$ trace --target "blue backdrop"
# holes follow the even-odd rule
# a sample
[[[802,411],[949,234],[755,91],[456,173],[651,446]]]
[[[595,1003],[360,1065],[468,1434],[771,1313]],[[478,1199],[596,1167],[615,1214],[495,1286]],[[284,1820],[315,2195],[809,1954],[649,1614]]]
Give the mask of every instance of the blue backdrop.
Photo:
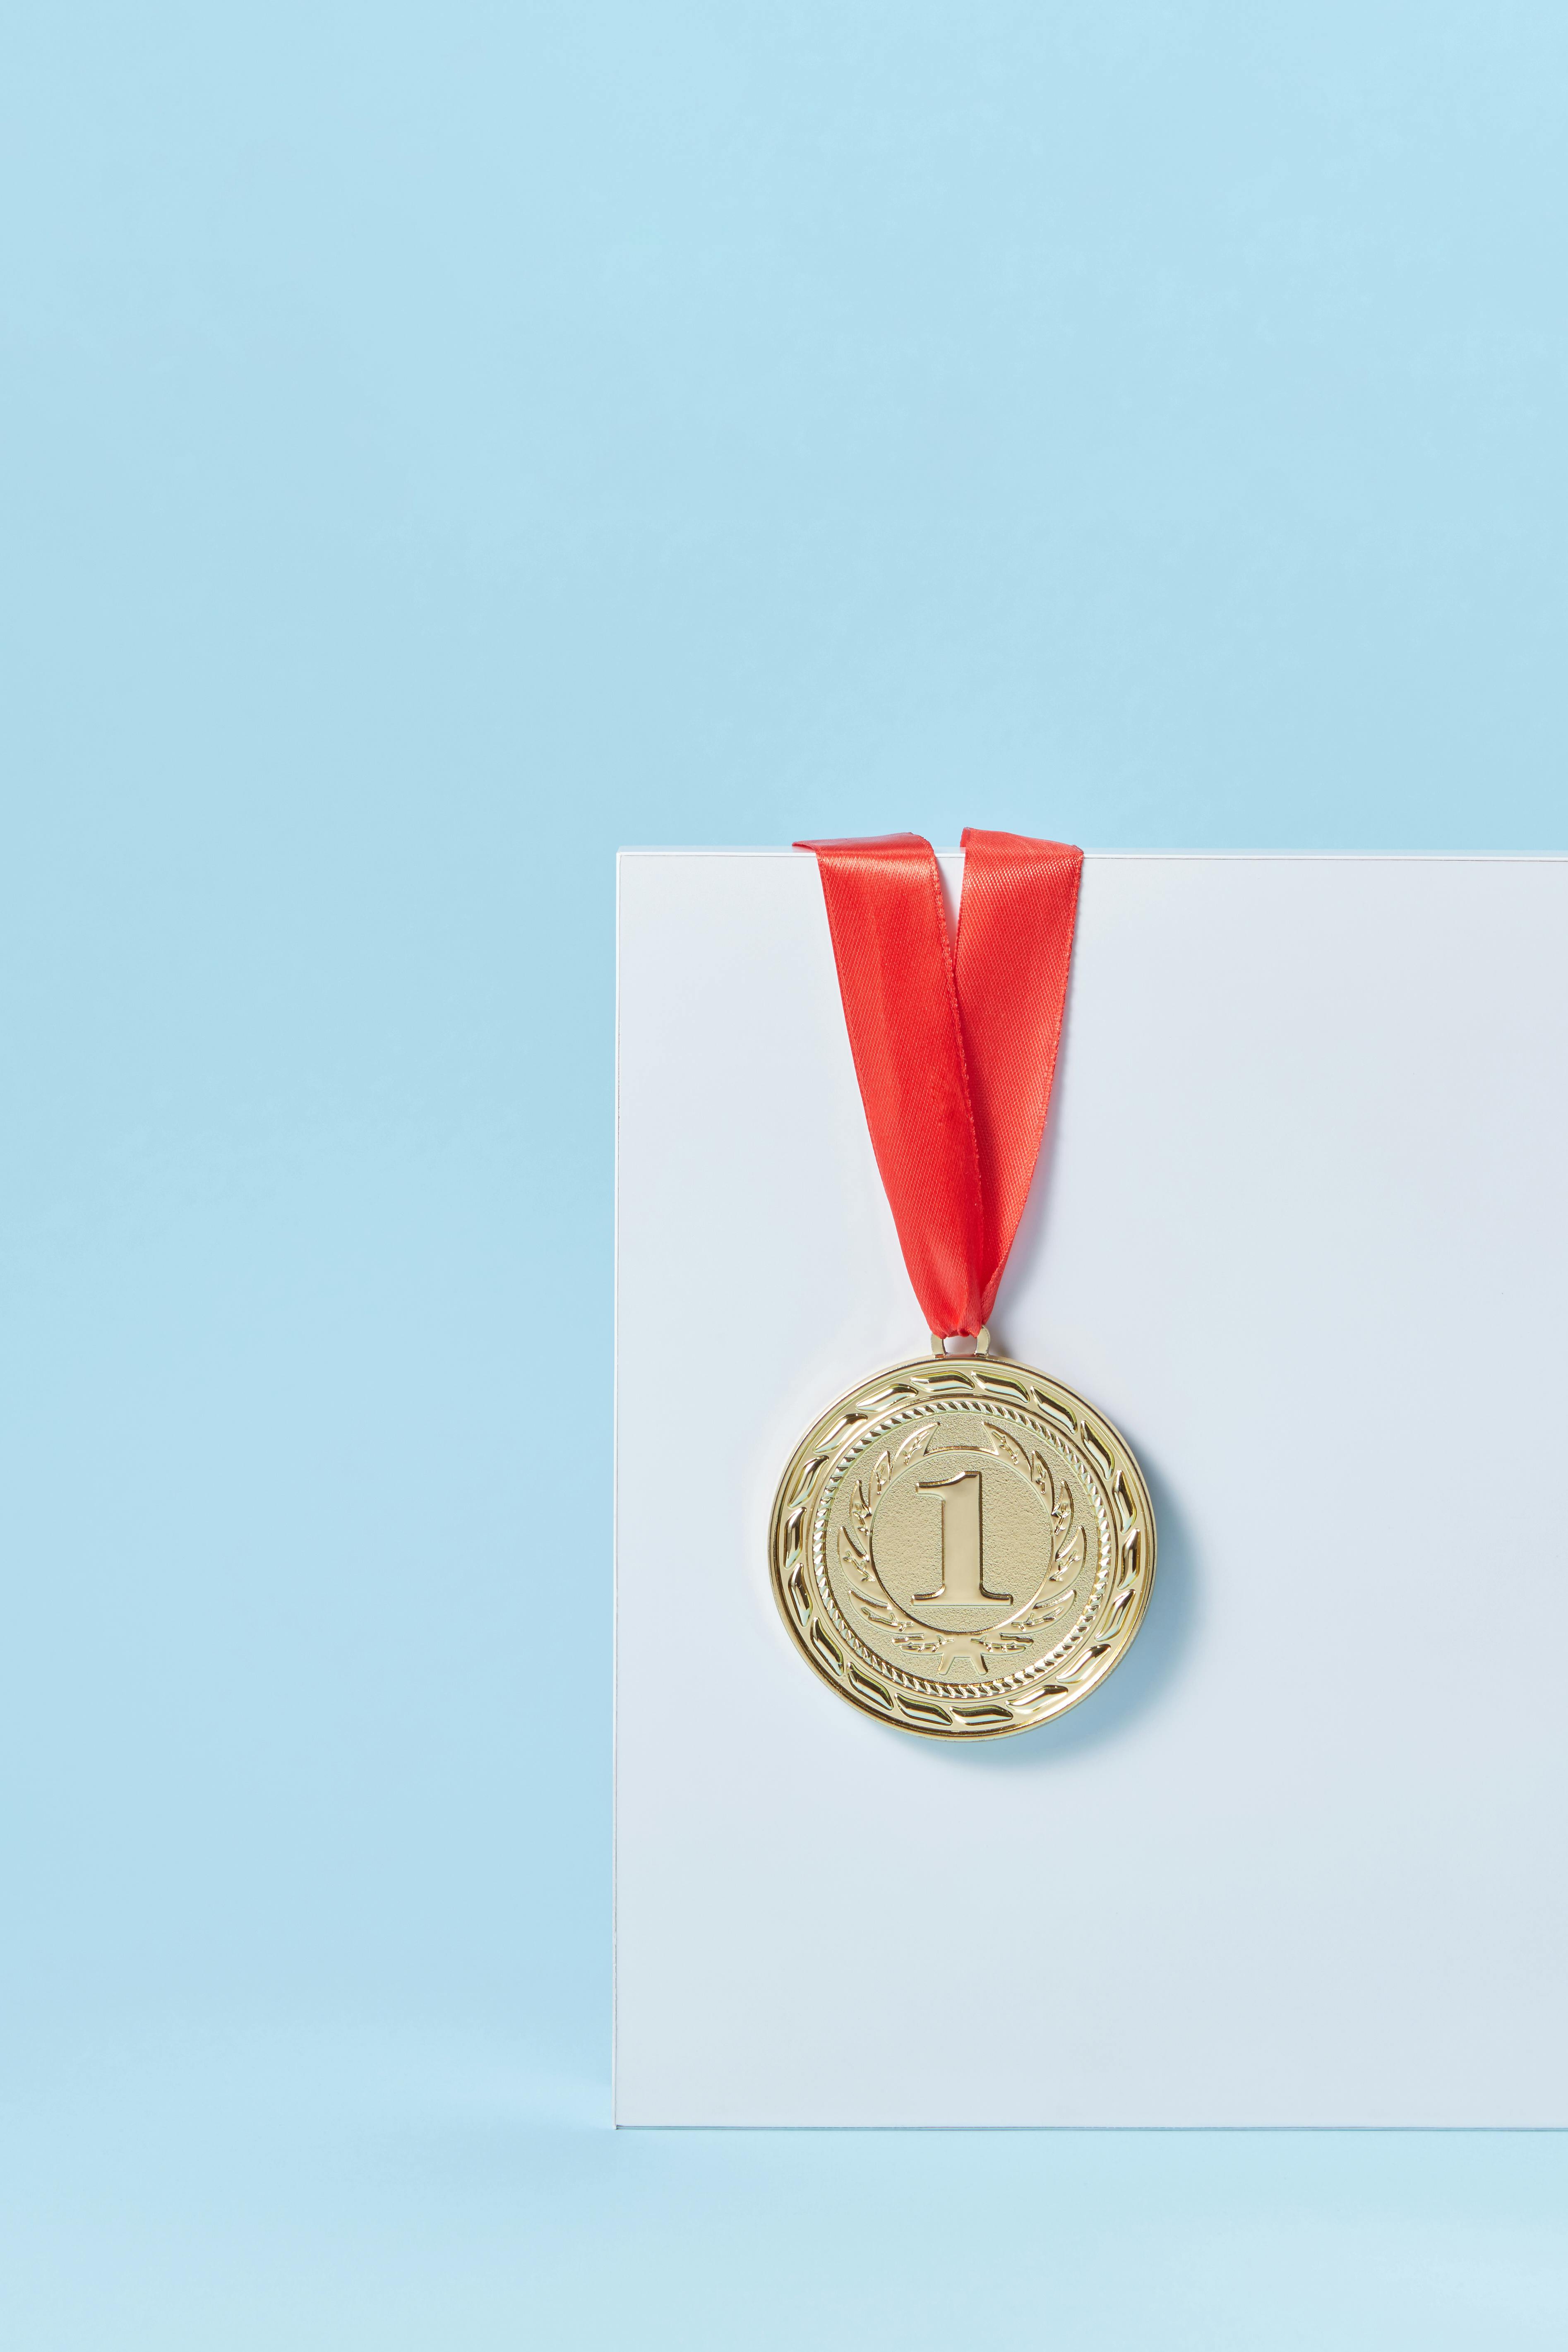
[[[910,824],[950,843],[966,821],[1110,845],[1563,850],[1568,20],[1546,0],[57,0],[9,13],[0,79],[4,352],[3,1465],[0,2333],[21,2352],[489,2352],[493,2347],[932,2345],[1010,2328],[1065,2348],[1561,2346],[1568,2318],[1568,2147],[1553,2136],[610,2134],[607,2128],[612,853],[617,843],[742,843]],[[523,1478],[523,1443],[566,1376],[604,1421],[571,1525]]]

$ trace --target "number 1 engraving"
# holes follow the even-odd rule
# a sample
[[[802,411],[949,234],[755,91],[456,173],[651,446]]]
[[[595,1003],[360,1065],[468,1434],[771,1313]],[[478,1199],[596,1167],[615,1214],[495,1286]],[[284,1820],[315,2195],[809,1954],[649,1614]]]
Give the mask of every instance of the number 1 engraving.
[[[980,1472],[967,1469],[941,1479],[920,1481],[920,1492],[937,1494],[941,1508],[942,1580],[935,1591],[915,1594],[916,1601],[969,1603],[1012,1600],[1012,1594],[991,1591],[984,1584],[983,1568],[982,1482]]]

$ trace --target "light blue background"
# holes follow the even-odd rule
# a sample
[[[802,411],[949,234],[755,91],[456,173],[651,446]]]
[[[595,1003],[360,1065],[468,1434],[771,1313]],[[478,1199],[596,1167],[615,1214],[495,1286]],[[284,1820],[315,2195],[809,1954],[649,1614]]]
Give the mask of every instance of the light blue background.
[[[1563,850],[1568,20],[1546,1],[1173,4],[364,0],[55,0],[7,13],[0,84],[4,331],[3,1425],[0,1782],[5,1806],[0,2333],[17,2352],[942,2344],[1010,2328],[1051,2347],[1559,2347],[1568,2322],[1568,2146],[1550,2135],[613,2135],[607,2130],[610,1183],[613,848],[978,822],[1110,845]],[[541,1483],[531,1432],[580,1447],[585,1485]],[[695,1265],[694,1311],[722,1320],[723,1267]]]

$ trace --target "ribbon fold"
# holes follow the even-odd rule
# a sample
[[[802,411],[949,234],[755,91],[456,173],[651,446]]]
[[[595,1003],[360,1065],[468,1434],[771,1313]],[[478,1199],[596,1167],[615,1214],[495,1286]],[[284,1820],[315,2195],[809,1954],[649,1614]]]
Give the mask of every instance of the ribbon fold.
[[[934,850],[917,834],[795,844],[817,858],[848,1034],[870,1137],[911,1282],[933,1335],[976,1335],[987,1322],[1029,1190],[1044,1132],[1063,1019],[1082,862],[1079,848],[1008,834],[964,830],[964,872],[956,943],[951,941]]]

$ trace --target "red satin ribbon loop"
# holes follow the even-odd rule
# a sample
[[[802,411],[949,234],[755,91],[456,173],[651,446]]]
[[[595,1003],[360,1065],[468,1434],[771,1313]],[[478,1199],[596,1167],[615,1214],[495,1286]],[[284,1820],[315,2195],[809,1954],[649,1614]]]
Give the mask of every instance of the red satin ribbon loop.
[[[1053,1083],[1071,954],[1083,853],[1066,845],[969,829],[956,946],[950,940],[935,856],[928,841],[915,835],[795,844],[817,856],[849,1039],[872,1142],[911,1281],[931,1332],[976,1335],[987,1321],[1033,1178]]]

